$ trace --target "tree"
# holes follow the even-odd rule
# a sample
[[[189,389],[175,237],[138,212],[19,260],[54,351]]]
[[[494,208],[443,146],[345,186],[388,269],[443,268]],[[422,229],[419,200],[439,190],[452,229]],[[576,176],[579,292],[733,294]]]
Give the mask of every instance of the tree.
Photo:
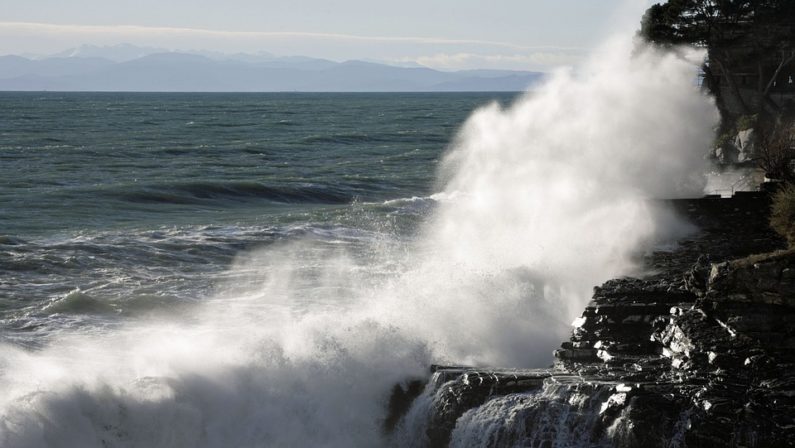
[[[707,48],[708,56],[704,68],[706,85],[717,98],[722,114],[731,121],[743,115],[756,114],[763,120],[780,115],[779,105],[770,97],[783,70],[795,61],[795,0],[670,0],[666,3],[654,5],[647,10],[643,17],[640,35],[650,42],[664,46],[688,44]],[[749,105],[741,91],[740,82],[746,80],[749,68],[754,68],[756,81],[756,99]],[[719,84],[728,86],[727,93],[738,110],[730,111]]]
[[[777,123],[772,125],[768,124],[757,128],[757,141],[758,153],[757,162],[759,167],[764,170],[767,177],[791,182],[794,180],[792,165],[795,160],[795,140],[791,126],[786,124]]]

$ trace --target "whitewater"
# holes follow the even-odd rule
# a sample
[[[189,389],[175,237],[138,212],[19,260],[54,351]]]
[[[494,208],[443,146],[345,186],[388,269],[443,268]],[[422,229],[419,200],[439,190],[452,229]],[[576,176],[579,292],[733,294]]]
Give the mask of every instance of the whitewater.
[[[701,93],[693,78],[704,54],[685,48],[670,53],[646,47],[628,38],[615,38],[598,49],[581,69],[556,71],[544,84],[506,105],[495,102],[476,110],[456,133],[439,165],[433,195],[372,201],[344,195],[330,202],[350,203],[355,213],[343,219],[329,211],[328,225],[308,228],[297,211],[286,232],[265,245],[243,244],[204,300],[182,299],[182,305],[167,312],[141,314],[106,325],[71,326],[68,318],[46,342],[33,347],[6,341],[0,349],[0,447],[219,447],[306,446],[347,447],[423,445],[423,434],[386,434],[383,426],[392,386],[427,376],[431,363],[545,368],[588,300],[593,287],[611,278],[640,272],[640,256],[655,245],[672,241],[691,229],[652,199],[701,195],[704,187],[704,149],[709,146],[718,116],[713,101]],[[224,237],[224,228],[202,232],[202,240]],[[78,291],[67,299],[98,307]],[[419,219],[405,228],[396,210]],[[178,297],[179,281],[163,282]],[[180,254],[203,257],[186,249]]]

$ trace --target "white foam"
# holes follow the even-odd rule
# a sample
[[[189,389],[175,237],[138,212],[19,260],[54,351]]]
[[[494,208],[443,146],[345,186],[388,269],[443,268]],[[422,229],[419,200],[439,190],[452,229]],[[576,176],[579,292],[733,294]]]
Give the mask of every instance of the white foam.
[[[415,243],[376,238],[363,252],[308,241],[285,244],[242,255],[228,276],[231,280],[216,299],[180,319],[152,320],[127,325],[123,330],[64,338],[42,351],[25,352],[6,346],[0,350],[0,447],[79,446],[216,447],[227,446],[374,446],[381,442],[381,423],[391,385],[408,377],[423,375],[430,361],[543,367],[598,283],[634,270],[633,255],[668,233],[646,199],[701,191],[701,148],[707,148],[717,116],[713,103],[692,88],[693,60],[632,47],[626,39],[608,44],[580,75],[558,72],[547,84],[505,109],[495,104],[477,111],[465,124],[443,164],[438,208]]]

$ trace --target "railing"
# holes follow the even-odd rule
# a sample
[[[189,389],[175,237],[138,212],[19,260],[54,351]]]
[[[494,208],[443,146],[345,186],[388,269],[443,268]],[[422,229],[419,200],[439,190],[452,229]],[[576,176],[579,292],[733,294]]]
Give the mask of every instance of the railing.
[[[728,192],[728,197],[734,196],[734,195],[738,190],[737,189],[741,184],[746,183],[747,189],[741,191],[760,191],[760,187],[757,185],[752,187],[752,186],[747,185],[747,182],[749,177],[747,174],[742,176],[736,181],[727,188],[723,189],[718,189],[712,190],[712,194],[717,194],[724,198],[724,192]]]

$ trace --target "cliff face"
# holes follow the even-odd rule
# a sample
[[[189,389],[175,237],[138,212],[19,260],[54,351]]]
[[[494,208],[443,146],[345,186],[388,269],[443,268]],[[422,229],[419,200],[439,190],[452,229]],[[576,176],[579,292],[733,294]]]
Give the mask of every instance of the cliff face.
[[[724,119],[732,125],[741,116],[757,114],[776,116],[784,109],[791,108],[795,95],[795,6],[790,0],[740,0],[732,2],[708,0],[671,0],[653,5],[644,13],[639,34],[650,42],[665,46],[694,45],[707,49],[708,57],[703,69],[703,81],[716,98]]]
[[[558,446],[731,447],[795,447],[795,325],[795,253],[783,251],[763,256],[747,256],[779,249],[783,243],[769,230],[764,218],[770,203],[764,193],[746,193],[730,199],[710,198],[674,201],[672,205],[701,228],[701,233],[683,242],[672,252],[657,252],[648,257],[647,264],[658,273],[647,277],[612,280],[595,289],[592,301],[577,320],[571,338],[555,352],[556,364],[549,370],[485,370],[451,367],[436,367],[430,382],[403,414],[391,435],[397,441],[420,439],[420,446]]]

